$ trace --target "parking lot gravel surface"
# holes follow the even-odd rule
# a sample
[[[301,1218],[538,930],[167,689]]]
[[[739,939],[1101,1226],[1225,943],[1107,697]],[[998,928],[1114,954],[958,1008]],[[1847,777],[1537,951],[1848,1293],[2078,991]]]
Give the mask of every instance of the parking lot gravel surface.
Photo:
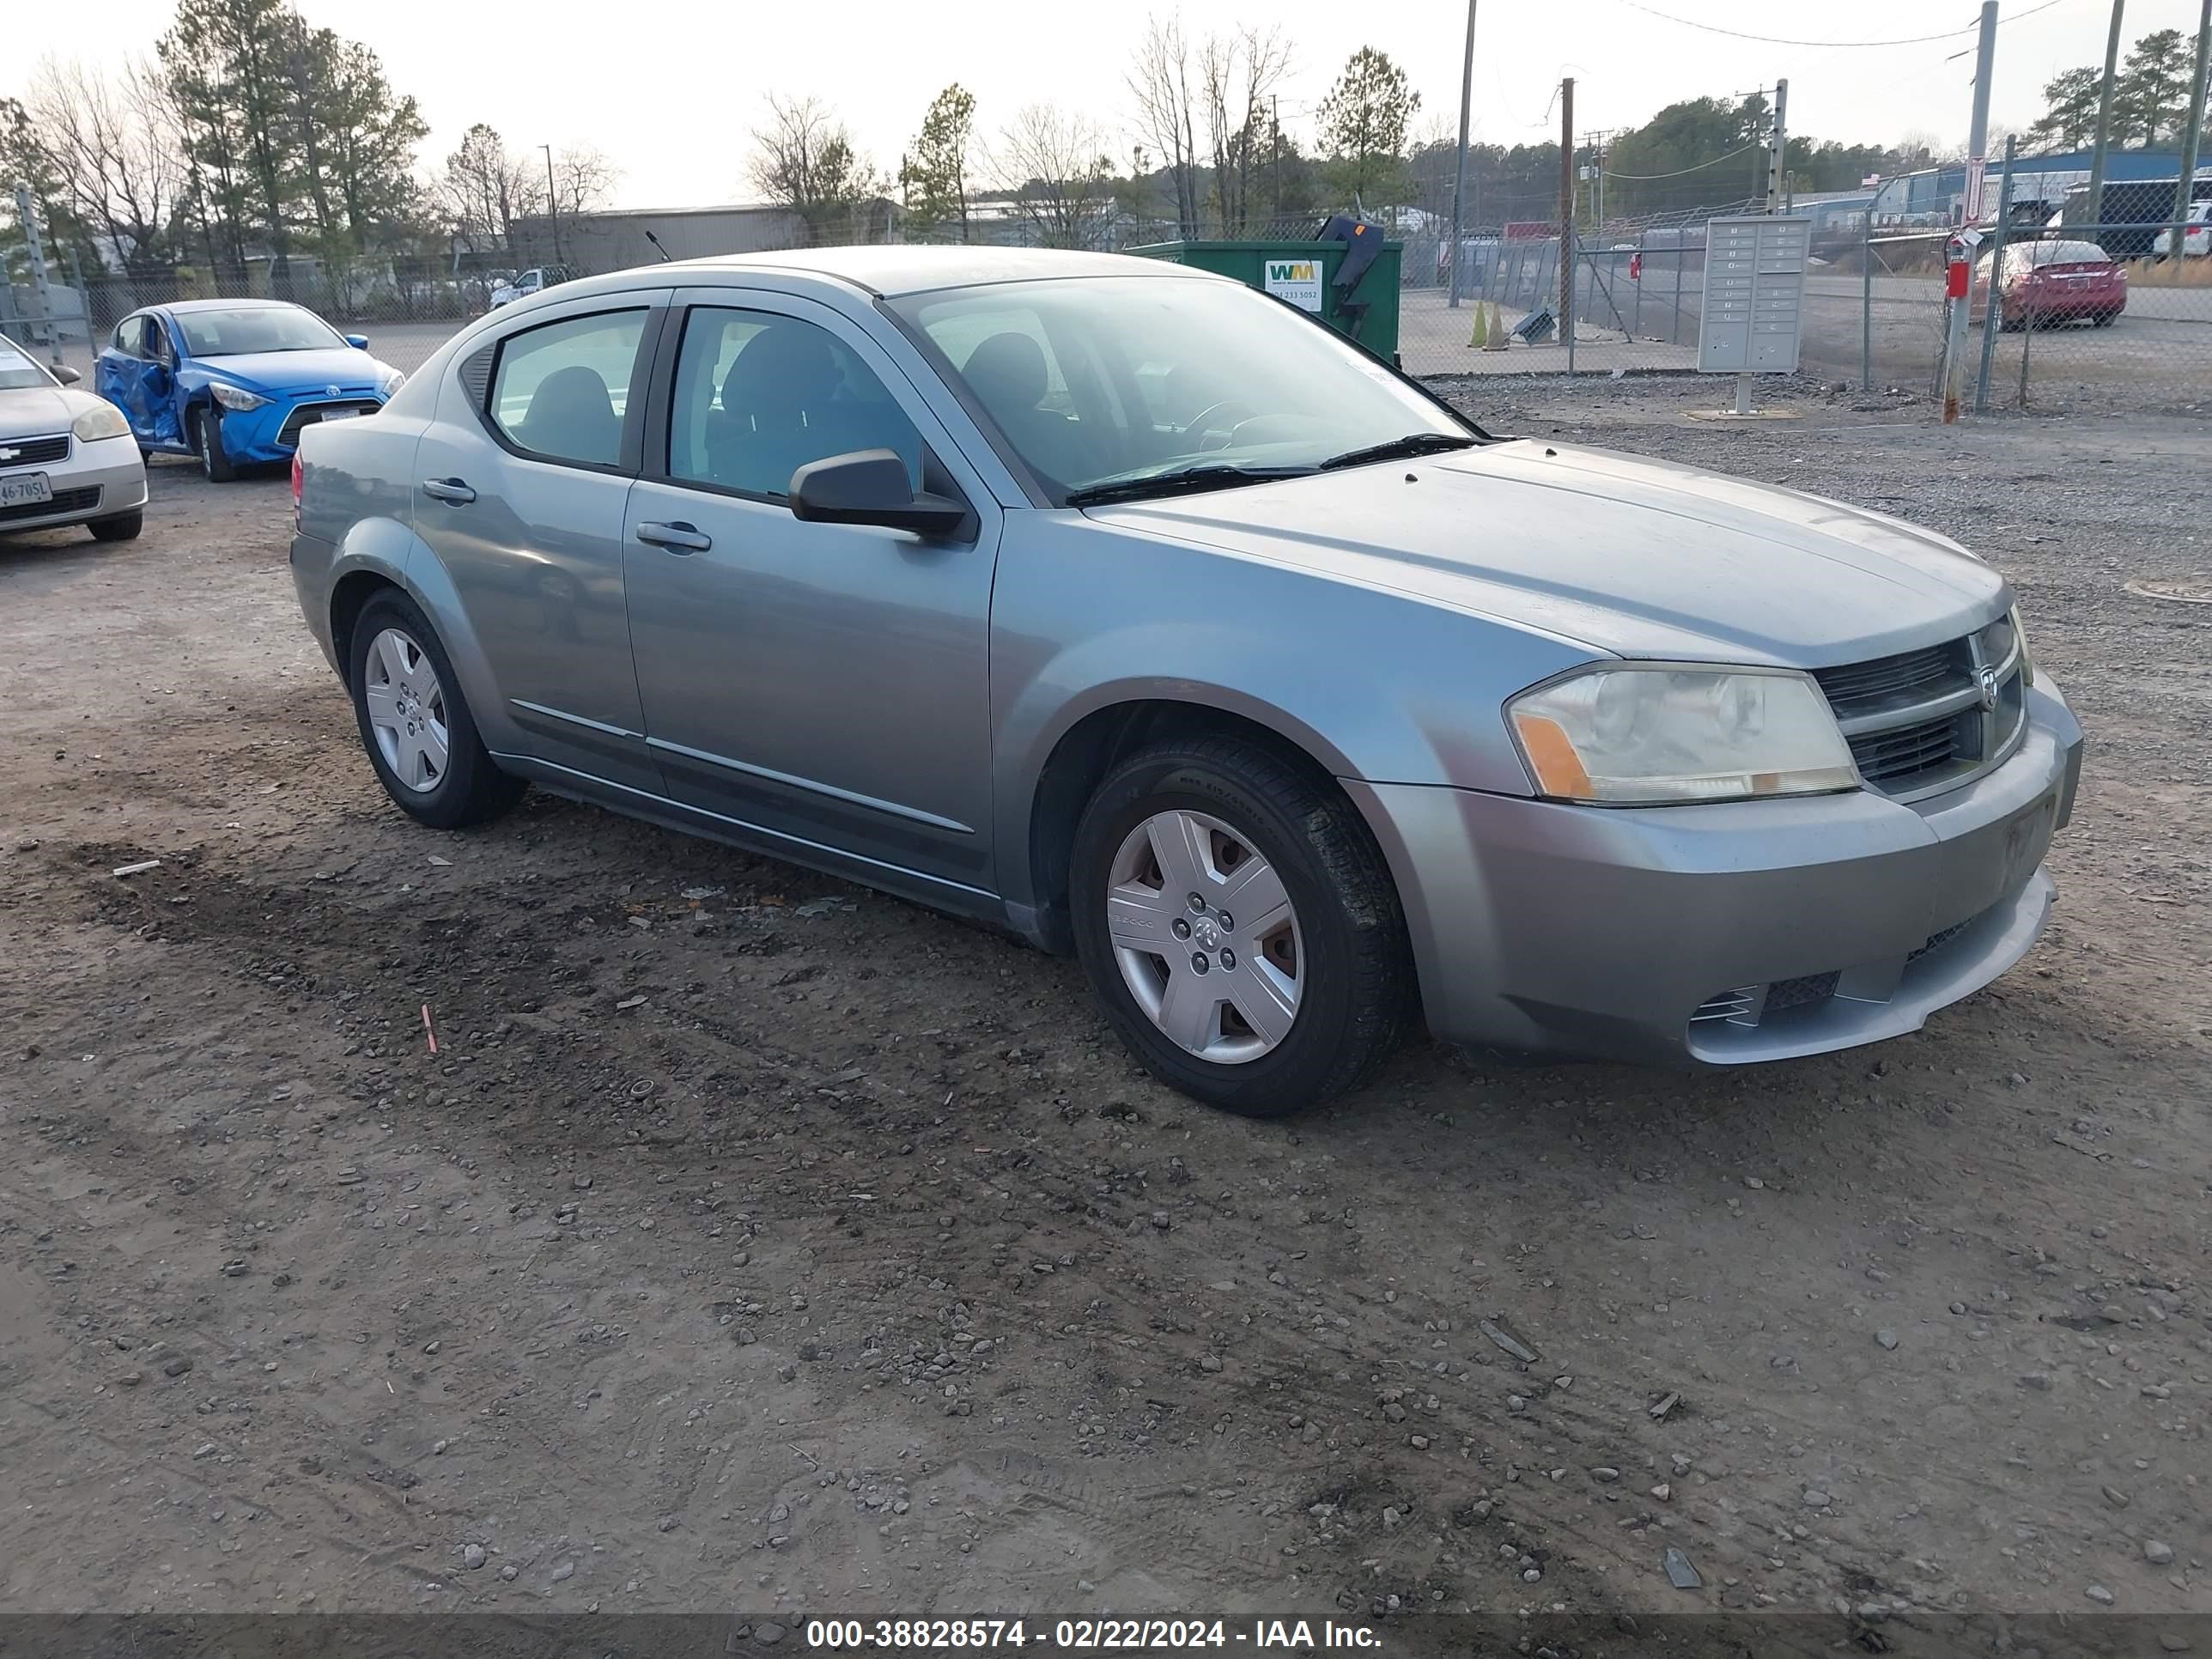
[[[1235,1121],[1165,1092],[1125,1058],[1068,963],[875,893],[539,794],[482,833],[428,833],[386,803],[359,752],[350,709],[295,613],[281,477],[220,488],[159,462],[143,538],[103,548],[71,532],[0,539],[0,1609],[636,1611],[741,1607],[752,1615],[1302,1612],[1380,1622],[1413,1651],[1443,1613],[1800,1609],[1905,1627],[1949,1611],[2206,1613],[2212,1217],[2212,523],[2203,422],[2126,416],[1932,424],[1926,405],[1795,387],[1792,418],[1738,427],[1689,422],[1711,386],[1637,381],[1471,389],[1497,428],[1690,460],[1921,520],[1983,551],[2016,584],[2038,660],[2070,694],[2090,740],[2080,810],[2053,851],[2057,918],[2017,969],[1903,1041],[1729,1074],[1534,1065],[1416,1044],[1362,1093],[1293,1121]]]

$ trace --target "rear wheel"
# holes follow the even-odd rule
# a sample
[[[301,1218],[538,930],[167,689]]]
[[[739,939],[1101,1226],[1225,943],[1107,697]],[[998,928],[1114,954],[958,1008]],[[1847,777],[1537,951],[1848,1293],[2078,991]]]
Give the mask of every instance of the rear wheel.
[[[228,483],[237,477],[235,466],[222,447],[220,436],[220,415],[213,410],[204,407],[194,410],[192,417],[192,435],[194,448],[199,458],[204,475],[212,483]]]
[[[96,540],[105,543],[126,541],[137,538],[143,530],[143,509],[89,521],[87,527]]]
[[[1237,1114],[1281,1116],[1353,1086],[1395,1046],[1410,1012],[1412,976],[1402,914],[1388,869],[1365,826],[1339,793],[1274,752],[1232,738],[1165,742],[1129,757],[1099,787],[1079,823],[1071,863],[1071,913],[1079,958],[1116,1031],[1154,1075],[1185,1093]]]
[[[2112,326],[2119,313],[2112,309],[2095,313],[2093,319],[2094,325],[2097,327],[2107,327]]]
[[[354,625],[350,681],[362,739],[380,782],[396,804],[420,822],[441,829],[458,829],[490,821],[509,810],[526,788],[524,781],[500,770],[482,742],[449,661],[428,621],[412,602],[396,590],[385,590],[365,604]]]

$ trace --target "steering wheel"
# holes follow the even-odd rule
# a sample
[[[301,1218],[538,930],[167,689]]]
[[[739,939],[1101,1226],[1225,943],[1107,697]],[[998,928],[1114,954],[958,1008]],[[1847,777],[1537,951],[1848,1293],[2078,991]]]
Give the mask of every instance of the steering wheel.
[[[1208,428],[1205,423],[1209,418],[1224,409],[1235,408],[1245,410],[1244,419],[1255,418],[1258,411],[1232,397],[1218,399],[1203,410],[1188,422],[1182,429],[1185,436],[1216,429],[1223,431],[1224,442],[1211,447],[1224,448],[1233,443],[1236,431],[1243,421],[1232,422],[1224,428]]]

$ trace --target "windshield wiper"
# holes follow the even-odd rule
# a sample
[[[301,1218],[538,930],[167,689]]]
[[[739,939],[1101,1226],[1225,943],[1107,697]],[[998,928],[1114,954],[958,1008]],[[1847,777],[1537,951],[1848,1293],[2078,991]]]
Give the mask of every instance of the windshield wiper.
[[[1317,469],[1309,466],[1249,467],[1226,464],[1209,464],[1184,467],[1136,477],[1100,483],[1070,491],[1065,498],[1067,506],[1079,507],[1235,487],[1309,475]]]
[[[1326,471],[1474,447],[1477,441],[1470,437],[1433,431],[1410,434],[1390,441],[1345,452],[1321,462],[1320,470]]]

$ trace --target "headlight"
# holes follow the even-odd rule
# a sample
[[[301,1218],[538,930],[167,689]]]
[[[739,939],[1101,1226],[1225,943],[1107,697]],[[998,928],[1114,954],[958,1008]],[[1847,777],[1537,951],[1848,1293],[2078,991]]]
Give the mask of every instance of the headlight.
[[[1507,705],[1511,724],[1540,794],[1562,799],[1607,804],[1662,804],[1815,793],[1856,787],[1860,779],[1837,721],[1814,680],[1801,673],[1752,670],[1632,666],[1595,669],[1522,693]]]
[[[215,400],[226,409],[241,412],[252,410],[267,405],[270,399],[237,386],[220,382],[210,382],[209,390]]]
[[[391,372],[386,379],[381,382],[380,387],[380,394],[388,400],[404,385],[407,378],[404,373],[395,369]]]
[[[127,422],[118,409],[111,404],[101,401],[78,416],[71,424],[71,433],[77,441],[86,442],[129,436],[130,429]]]
[[[2008,613],[2008,617],[2018,647],[2024,685],[2032,686],[2034,683],[2034,665],[2027,636],[2016,605]]]

